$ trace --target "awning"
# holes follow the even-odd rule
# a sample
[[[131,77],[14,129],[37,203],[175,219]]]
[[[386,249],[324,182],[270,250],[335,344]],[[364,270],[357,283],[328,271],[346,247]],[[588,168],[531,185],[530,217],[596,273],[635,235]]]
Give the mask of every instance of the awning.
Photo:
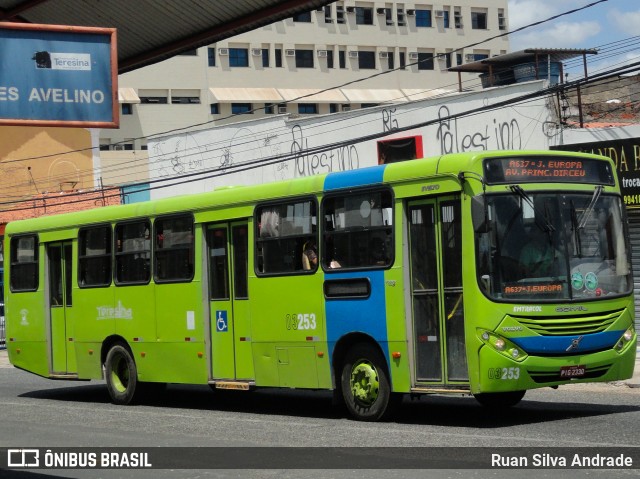
[[[216,102],[258,102],[275,103],[282,102],[283,99],[275,88],[209,88],[210,93]]]
[[[351,103],[383,103],[404,102],[407,100],[401,90],[393,89],[341,89],[342,92]]]
[[[133,104],[140,104],[140,99],[137,94],[134,88],[118,88],[118,102],[122,104],[122,103]]]
[[[326,91],[322,91],[315,89],[278,89],[278,91],[287,102],[302,103],[348,103],[347,98],[342,94],[340,90],[336,89]]]
[[[402,89],[402,91],[407,98],[411,101],[427,99],[446,96],[456,93],[457,92],[449,90],[443,89],[439,89]]]

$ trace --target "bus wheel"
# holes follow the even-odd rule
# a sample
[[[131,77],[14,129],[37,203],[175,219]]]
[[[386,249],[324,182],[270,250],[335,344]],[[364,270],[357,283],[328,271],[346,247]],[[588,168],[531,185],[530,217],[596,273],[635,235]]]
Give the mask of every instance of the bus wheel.
[[[126,405],[132,403],[136,392],[136,388],[138,384],[137,375],[137,369],[133,358],[128,348],[121,344],[115,344],[108,352],[105,363],[106,377],[107,388],[113,403],[120,405]]]
[[[474,394],[474,396],[477,401],[484,406],[495,409],[500,408],[506,408],[514,406],[519,403],[527,391],[513,391],[512,392],[484,393]]]
[[[390,383],[384,359],[377,349],[367,343],[361,343],[355,345],[347,354],[342,368],[341,381],[341,387],[344,401],[349,412],[356,419],[366,421],[375,421],[380,419],[391,410],[389,408],[391,396]]]

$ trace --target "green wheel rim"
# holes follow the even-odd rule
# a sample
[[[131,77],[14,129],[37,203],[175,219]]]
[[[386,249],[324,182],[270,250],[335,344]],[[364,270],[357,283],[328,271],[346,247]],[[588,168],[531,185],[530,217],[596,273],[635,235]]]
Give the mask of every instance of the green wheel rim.
[[[118,392],[123,393],[126,391],[129,384],[129,370],[125,356],[119,355],[114,359],[114,365],[112,369],[111,375],[112,383],[114,387]]]
[[[379,382],[377,370],[373,364],[366,360],[359,360],[352,368],[350,380],[350,386],[353,397],[359,403],[365,406],[371,406],[377,400],[379,393]]]

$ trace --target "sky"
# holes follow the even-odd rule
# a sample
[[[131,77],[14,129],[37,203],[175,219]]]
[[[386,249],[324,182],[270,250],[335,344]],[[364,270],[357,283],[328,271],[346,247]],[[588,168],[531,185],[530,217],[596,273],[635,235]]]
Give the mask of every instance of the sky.
[[[601,53],[597,56],[589,56],[588,63],[598,69],[619,66],[625,62],[640,61],[640,37],[634,40],[629,38],[640,35],[640,0],[608,0],[591,7],[559,18],[512,35],[510,39],[510,50],[516,51],[528,48],[601,48]],[[596,2],[598,0],[508,0],[508,29],[512,30],[531,23]],[[625,40],[627,44],[621,43],[605,46],[610,43]]]

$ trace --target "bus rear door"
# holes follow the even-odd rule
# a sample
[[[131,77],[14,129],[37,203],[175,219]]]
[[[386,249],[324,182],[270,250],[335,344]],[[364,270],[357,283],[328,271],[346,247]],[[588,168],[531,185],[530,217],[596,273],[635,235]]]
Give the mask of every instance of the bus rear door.
[[[411,274],[411,289],[414,368],[414,383],[420,388],[440,387],[449,388],[468,382],[468,372],[465,346],[462,283],[462,264],[460,198],[456,196],[409,203],[409,219],[410,253],[405,261],[409,261]]]
[[[73,331],[71,319],[71,309],[73,305],[72,290],[72,278],[73,274],[72,259],[72,253],[73,247],[72,242],[62,242],[48,243],[46,246],[48,266],[48,294],[50,325],[51,371],[54,375],[62,375],[74,372],[76,368],[75,351],[73,343]]]
[[[254,379],[254,371],[251,347],[248,295],[248,222],[235,222],[211,225],[206,229],[210,310],[211,323],[210,327],[211,341],[212,380],[232,380],[245,381]]]

